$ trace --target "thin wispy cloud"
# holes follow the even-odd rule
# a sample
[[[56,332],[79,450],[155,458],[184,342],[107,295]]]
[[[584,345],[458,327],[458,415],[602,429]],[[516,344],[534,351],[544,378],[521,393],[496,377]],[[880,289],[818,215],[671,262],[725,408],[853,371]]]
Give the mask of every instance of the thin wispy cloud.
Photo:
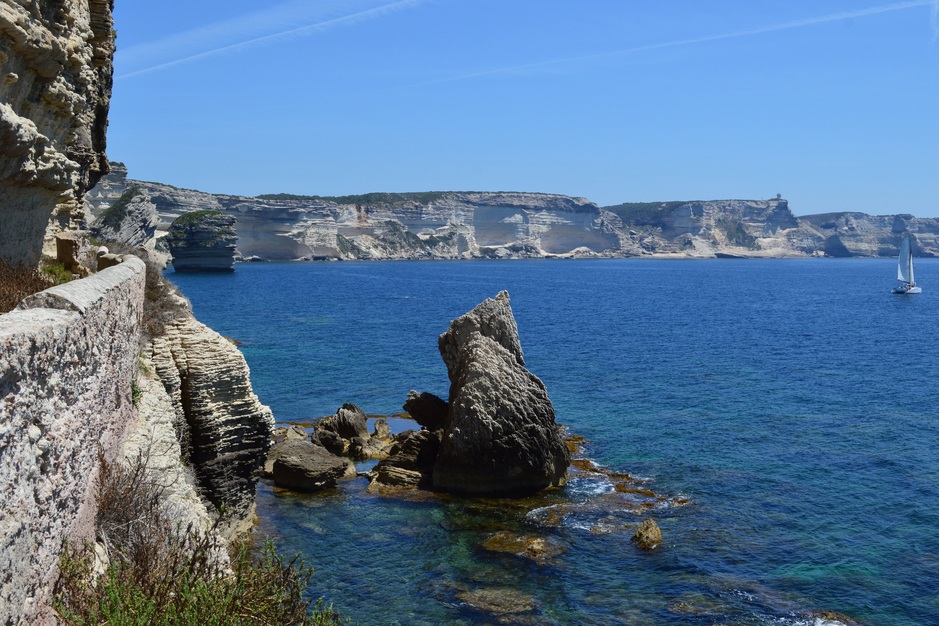
[[[424,84],[436,84],[494,75],[515,73],[565,64],[596,60],[635,53],[733,39],[807,27],[832,22],[865,17],[931,5],[931,23],[934,41],[939,34],[939,0],[911,0],[863,9],[841,12],[726,33],[646,45],[587,55],[562,58],[468,73],[432,81]]]
[[[116,76],[117,80],[135,77],[216,56],[313,34],[378,18],[425,3],[430,0],[396,0],[376,5],[376,0],[346,0],[313,3],[303,0],[279,5],[269,9],[184,32],[119,52],[118,61],[133,68]]]
[[[933,34],[933,43],[939,38],[939,0],[932,0],[930,22]]]

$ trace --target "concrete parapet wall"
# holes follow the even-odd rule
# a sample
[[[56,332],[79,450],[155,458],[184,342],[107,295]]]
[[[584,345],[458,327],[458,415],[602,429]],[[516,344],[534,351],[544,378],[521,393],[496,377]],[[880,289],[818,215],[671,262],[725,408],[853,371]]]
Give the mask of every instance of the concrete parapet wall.
[[[30,297],[15,310],[0,317],[0,624],[52,622],[49,606],[51,588],[58,575],[58,560],[64,540],[93,540],[96,509],[94,490],[99,468],[99,454],[111,459],[117,453],[128,424],[133,421],[132,386],[138,366],[141,317],[144,299],[145,265],[136,257],[126,257],[122,263],[83,280],[73,281]]]

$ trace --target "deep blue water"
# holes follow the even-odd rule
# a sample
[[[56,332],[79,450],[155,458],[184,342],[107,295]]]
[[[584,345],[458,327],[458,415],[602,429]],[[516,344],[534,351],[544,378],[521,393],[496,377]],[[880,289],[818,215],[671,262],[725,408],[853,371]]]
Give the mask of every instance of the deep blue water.
[[[875,625],[939,624],[939,260],[917,261],[922,295],[893,296],[894,260],[648,260],[240,264],[233,275],[168,274],[188,297],[201,321],[242,343],[256,392],[282,423],[330,414],[347,401],[375,414],[397,414],[410,388],[447,395],[448,381],[435,341],[451,320],[502,289],[509,290],[528,367],[546,383],[560,422],[589,439],[585,454],[605,467],[643,477],[656,493],[690,499],[689,505],[653,509],[666,543],[650,554],[635,550],[628,532],[597,534],[589,529],[599,523],[633,527],[643,518],[631,511],[575,514],[550,529],[504,505],[436,498],[408,501],[369,496],[360,478],[324,495],[284,497],[263,483],[258,496],[261,529],[289,553],[301,552],[317,572],[309,593],[327,598],[345,615],[362,624],[502,623],[462,603],[460,593],[482,588],[512,589],[533,598],[534,610],[513,623],[584,624],[815,624],[804,616],[811,610],[834,610]],[[544,533],[566,550],[553,565],[539,565],[482,550],[481,541],[501,528]],[[564,496],[587,502],[598,485],[575,481]]]

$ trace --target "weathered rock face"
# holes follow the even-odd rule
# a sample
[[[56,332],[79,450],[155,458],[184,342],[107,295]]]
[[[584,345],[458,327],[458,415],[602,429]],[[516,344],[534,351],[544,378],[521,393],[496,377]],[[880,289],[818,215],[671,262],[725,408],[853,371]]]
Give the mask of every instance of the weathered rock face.
[[[351,403],[346,403],[333,415],[318,420],[314,425],[317,433],[321,431],[330,431],[345,439],[351,439],[357,437],[368,438],[367,417],[362,409]]]
[[[277,260],[334,258],[351,259],[418,259],[578,257],[626,257],[656,255],[692,257],[798,257],[826,255],[830,237],[843,238],[846,254],[853,256],[893,256],[897,254],[896,218],[918,239],[922,256],[939,256],[939,219],[845,213],[797,218],[783,198],[767,200],[720,200],[696,202],[629,203],[601,208],[586,199],[547,194],[442,192],[402,194],[369,194],[336,198],[278,195],[253,198],[212,194],[127,179],[125,167],[114,163],[113,170],[88,197],[92,211],[101,211],[132,186],[147,190],[157,207],[164,231],[172,220],[186,212],[212,208],[236,216],[240,256]]]
[[[241,353],[223,337],[188,315],[167,323],[163,335],[153,338],[150,347],[151,357],[157,372],[173,402],[178,437],[193,467],[201,495],[217,507],[225,505],[231,517],[231,527],[225,530],[228,537],[236,535],[252,525],[257,474],[270,445],[274,422],[269,408],[261,404],[251,388],[248,367]]]
[[[429,430],[436,430],[442,428],[446,420],[448,412],[448,403],[432,393],[426,392],[419,393],[411,390],[402,408],[420,425]]]
[[[173,259],[174,271],[232,271],[237,238],[234,226],[236,221],[232,216],[216,211],[207,211],[188,213],[176,219],[171,226],[166,237]]]
[[[644,550],[651,550],[658,546],[663,541],[663,537],[661,533],[660,529],[654,520],[650,518],[643,521],[633,536],[632,541],[636,543],[638,547]]]
[[[419,430],[421,431],[406,431],[398,435],[394,444],[391,448],[388,457],[378,463],[371,474],[372,482],[370,489],[374,490],[384,486],[413,488],[415,487],[430,488],[432,484],[433,469],[440,445],[441,431]]]
[[[75,225],[83,219],[82,195],[109,169],[105,156],[107,118],[112,82],[114,35],[111,13],[113,0],[59,0],[42,2],[7,2],[0,4],[0,59],[3,69],[0,87],[0,256],[14,263],[38,264],[45,239],[48,244],[54,232]]]
[[[570,455],[556,424],[554,410],[543,383],[526,369],[508,294],[503,291],[496,298],[485,301],[467,314],[453,321],[449,330],[439,338],[440,352],[447,366],[451,385],[448,415],[433,472],[433,488],[464,493],[510,494],[530,492],[562,484],[570,461]]]
[[[297,491],[313,492],[335,486],[340,479],[355,475],[354,465],[348,460],[329,453],[327,450],[308,441],[290,440],[276,445],[269,456],[270,472],[277,486]]]
[[[159,220],[156,207],[145,192],[137,188],[131,188],[122,195],[115,204],[94,218],[90,226],[92,233],[98,238],[105,241],[115,241],[134,247],[146,247],[152,251],[155,245],[156,230]]]
[[[135,258],[127,258],[119,265],[82,280],[64,284],[28,298],[15,310],[0,317],[0,624],[33,624],[52,623],[49,603],[52,585],[56,581],[63,538],[78,542],[94,539],[97,506],[93,490],[99,471],[99,453],[113,459],[128,425],[134,421],[132,386],[138,367],[137,360],[144,292],[144,264]]]

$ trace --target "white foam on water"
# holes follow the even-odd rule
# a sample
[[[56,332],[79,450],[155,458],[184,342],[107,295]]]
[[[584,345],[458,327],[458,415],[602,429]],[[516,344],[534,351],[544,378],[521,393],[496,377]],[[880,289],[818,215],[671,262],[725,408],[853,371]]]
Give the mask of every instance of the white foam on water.
[[[613,483],[608,480],[604,477],[586,477],[571,479],[567,484],[567,488],[571,491],[571,495],[577,497],[591,497],[613,492],[615,489]]]

